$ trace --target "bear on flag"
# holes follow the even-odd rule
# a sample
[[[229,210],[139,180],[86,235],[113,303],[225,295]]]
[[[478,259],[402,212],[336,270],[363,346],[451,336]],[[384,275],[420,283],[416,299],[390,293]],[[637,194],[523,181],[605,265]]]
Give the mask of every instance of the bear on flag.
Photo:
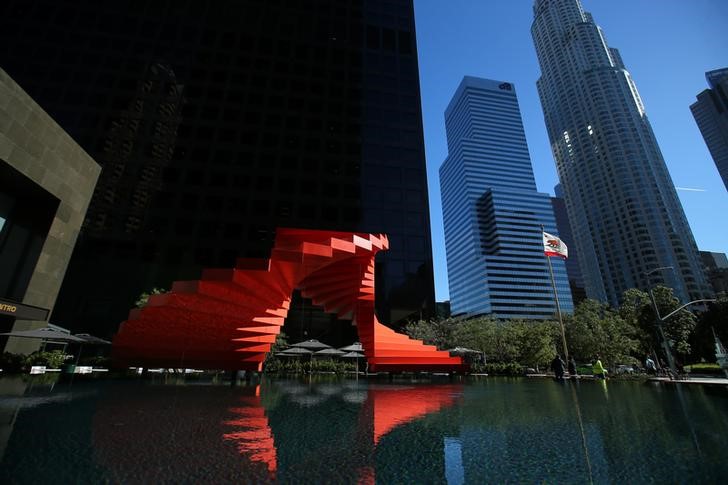
[[[565,259],[568,257],[568,249],[565,243],[556,236],[543,232],[543,238],[544,252],[547,257],[556,256],[561,257]]]

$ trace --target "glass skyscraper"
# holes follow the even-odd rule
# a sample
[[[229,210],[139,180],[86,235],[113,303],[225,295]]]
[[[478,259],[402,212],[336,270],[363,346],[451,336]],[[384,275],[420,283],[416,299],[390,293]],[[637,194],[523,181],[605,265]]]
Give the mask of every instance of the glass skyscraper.
[[[578,0],[535,0],[534,19],[531,29],[542,74],[537,84],[549,136],[580,260],[588,297],[617,305],[624,291],[633,287],[646,289],[657,284],[669,285],[683,302],[704,297],[710,293],[701,266],[696,245],[635,85],[617,50],[608,46],[604,34]],[[672,267],[672,270],[651,271],[659,267]]]
[[[515,90],[511,83],[465,76],[445,112],[448,154],[440,169],[440,176],[451,309],[453,315],[474,315],[491,314],[498,318],[546,319],[555,316],[556,309],[547,261],[544,257],[541,224],[548,233],[557,234],[556,223],[549,195],[537,191]],[[564,262],[553,258],[554,272],[562,311],[571,313],[573,306]]]
[[[706,79],[710,87],[697,95],[697,101],[690,106],[693,115],[727,190],[728,190],[728,68],[724,68],[707,72]]]

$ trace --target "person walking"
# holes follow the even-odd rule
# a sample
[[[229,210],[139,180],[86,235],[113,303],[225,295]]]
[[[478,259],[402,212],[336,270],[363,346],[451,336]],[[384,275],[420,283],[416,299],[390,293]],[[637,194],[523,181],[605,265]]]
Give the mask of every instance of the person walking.
[[[657,374],[657,370],[655,362],[649,355],[646,356],[645,363],[645,370],[646,368],[648,374],[653,376]]]
[[[559,354],[557,354],[551,363],[551,368],[553,371],[557,380],[564,380],[565,365]]]
[[[573,356],[572,356],[568,363],[568,371],[571,377],[573,378],[577,378],[578,376],[577,368],[576,366],[576,362]]]
[[[604,368],[599,355],[598,356],[597,354],[595,363],[593,365],[593,374],[595,378],[606,379],[607,370]]]

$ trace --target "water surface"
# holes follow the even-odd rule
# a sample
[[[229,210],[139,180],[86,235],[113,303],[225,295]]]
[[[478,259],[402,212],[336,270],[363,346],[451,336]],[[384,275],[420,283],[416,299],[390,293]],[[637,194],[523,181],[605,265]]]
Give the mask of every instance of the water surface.
[[[728,471],[728,389],[693,386],[670,386],[626,381],[559,383],[548,380],[491,378],[433,382],[324,379],[291,380],[277,379],[236,387],[193,381],[83,381],[50,383],[42,381],[0,378],[0,483],[425,483],[569,483],[722,482]]]

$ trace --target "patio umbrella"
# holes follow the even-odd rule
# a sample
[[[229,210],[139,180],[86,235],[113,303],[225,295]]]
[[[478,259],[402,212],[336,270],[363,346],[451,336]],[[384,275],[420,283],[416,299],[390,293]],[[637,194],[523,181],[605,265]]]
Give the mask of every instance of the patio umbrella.
[[[7,333],[0,333],[0,335],[12,337],[27,338],[32,338],[65,343],[85,343],[85,339],[73,335],[48,328],[42,328],[42,329],[6,332]]]
[[[276,356],[295,356],[308,355],[312,354],[312,351],[304,348],[296,347],[292,347],[280,352],[276,353]]]
[[[355,361],[356,365],[356,369],[357,379],[358,377],[359,369],[358,362],[359,358],[364,357],[364,355],[360,353],[352,351],[339,356],[342,358],[352,358],[356,359]]]
[[[486,363],[485,353],[480,351],[462,347],[456,347],[447,351],[452,355],[455,355],[465,357],[469,355],[476,355],[481,357],[484,364]]]
[[[319,350],[313,353],[314,356],[342,356],[346,353],[345,352],[332,348],[327,348],[325,349]]]
[[[479,354],[482,352],[475,350],[462,347],[456,347],[448,350],[449,353],[457,355],[475,354]]]
[[[77,366],[80,360],[81,355],[84,344],[89,345],[111,345],[111,342],[104,339],[99,338],[86,333],[82,333],[80,334],[76,334],[75,336],[83,339],[83,342],[81,343],[75,364]]]
[[[76,334],[75,336],[83,339],[85,344],[98,345],[111,345],[111,342],[107,340],[87,334],[88,333],[82,333],[80,334]]]
[[[345,352],[363,352],[364,350],[362,345],[360,342],[356,342],[348,346],[339,349]]]
[[[319,341],[315,339],[312,339],[294,344],[289,347],[295,348],[299,348],[308,349],[314,351],[328,348],[332,347]]]
[[[2,333],[1,335],[12,337],[41,339],[43,342],[42,350],[45,346],[45,343],[49,342],[68,343],[78,343],[82,346],[85,342],[84,339],[76,336],[49,328],[41,328],[41,329],[22,331],[18,331]],[[79,350],[79,358],[80,356],[80,348]]]

